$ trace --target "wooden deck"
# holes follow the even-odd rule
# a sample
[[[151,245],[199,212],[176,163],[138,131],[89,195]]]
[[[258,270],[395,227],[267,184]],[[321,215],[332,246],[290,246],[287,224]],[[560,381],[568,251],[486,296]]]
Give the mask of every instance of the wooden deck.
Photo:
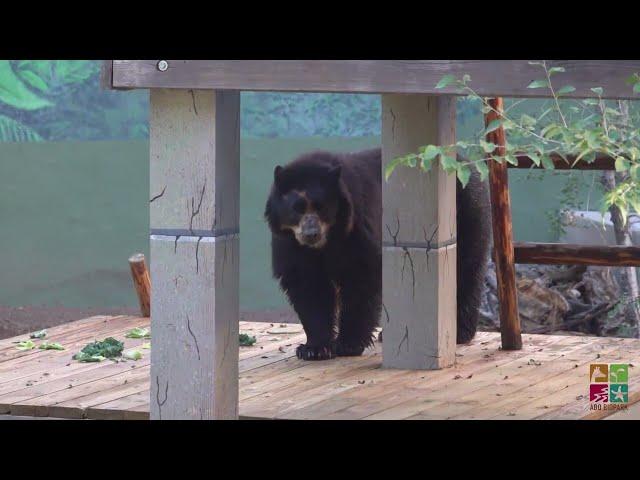
[[[456,367],[437,371],[412,371],[381,369],[380,344],[363,356],[319,362],[303,362],[294,357],[295,347],[305,339],[300,326],[241,322],[240,331],[255,335],[259,341],[252,347],[240,347],[240,418],[323,419],[551,419],[603,418],[612,411],[590,412],[588,400],[589,363],[630,362],[629,409],[610,415],[611,419],[639,418],[640,394],[640,341],[631,339],[530,335],[523,335],[524,350],[514,352],[500,351],[498,334],[481,332],[471,345],[458,347]],[[13,342],[26,339],[27,335],[0,341],[0,415],[103,419],[147,419],[149,408],[149,349],[140,361],[80,363],[70,357],[91,340],[112,336],[125,341],[125,349],[139,345],[144,341],[124,338],[125,332],[134,327],[148,327],[149,319],[123,316],[115,317],[98,316],[49,329],[47,340],[62,343],[66,351],[40,350],[19,351]]]

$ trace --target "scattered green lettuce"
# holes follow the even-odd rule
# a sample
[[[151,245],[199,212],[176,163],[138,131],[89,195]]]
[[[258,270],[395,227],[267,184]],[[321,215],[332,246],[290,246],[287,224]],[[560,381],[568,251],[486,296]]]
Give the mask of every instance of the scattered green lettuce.
[[[18,343],[16,347],[19,350],[30,350],[34,348],[35,348],[35,344],[32,340],[28,340],[19,342]]]
[[[44,342],[40,344],[38,348],[40,349],[47,350],[65,350],[65,349],[61,344],[54,342],[50,343],[46,341],[44,341]]]
[[[123,342],[117,340],[112,337],[109,337],[102,341],[95,341],[87,345],[78,353],[73,356],[73,359],[83,362],[94,361],[101,361],[105,358],[112,358],[121,356],[124,346]]]
[[[240,346],[251,346],[256,343],[256,337],[254,336],[250,336],[247,334],[240,333],[239,338],[239,342]]]
[[[151,344],[148,342],[144,343],[143,343],[140,348],[145,349],[149,349],[151,348]]]
[[[150,338],[150,333],[149,329],[136,327],[125,334],[125,337],[128,338],[140,339],[141,338]]]
[[[125,358],[129,360],[138,360],[142,358],[143,356],[141,352],[138,350],[134,349],[128,351],[124,353],[124,358]]]
[[[33,339],[42,339],[46,337],[47,333],[46,329],[44,329],[30,334],[30,338]]]
[[[77,360],[80,362],[100,362],[106,359],[104,358],[106,357],[99,355],[91,355],[83,352],[79,352],[73,356],[73,359]]]

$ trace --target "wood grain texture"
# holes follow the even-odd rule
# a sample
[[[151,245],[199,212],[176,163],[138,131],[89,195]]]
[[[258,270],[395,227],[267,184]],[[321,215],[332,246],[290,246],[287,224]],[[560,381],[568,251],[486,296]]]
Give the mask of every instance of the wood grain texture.
[[[102,89],[108,89],[106,90],[112,89],[113,62],[113,60],[103,60],[101,65],[100,78],[100,85]]]
[[[514,243],[515,263],[522,264],[542,264],[610,266],[614,267],[631,266],[640,267],[640,246],[607,246],[524,242],[523,242]]]
[[[385,245],[422,244],[443,244],[456,239],[456,175],[449,175],[437,164],[427,173],[418,168],[398,166],[386,182],[384,179],[384,170],[387,164],[397,157],[418,152],[419,147],[430,144],[445,145],[455,143],[455,98],[424,95],[382,95],[382,134],[383,210],[382,225],[383,241]]]
[[[383,312],[381,321],[384,331],[383,365],[390,368],[433,369],[446,367],[455,363],[456,319],[456,257],[455,253],[456,215],[456,177],[445,173],[437,164],[427,173],[407,167],[398,167],[382,186],[383,206]],[[382,96],[382,165],[383,179],[385,166],[396,157],[416,152],[420,146],[430,144],[447,145],[455,142],[455,98],[450,96],[407,95],[395,94]]]
[[[515,270],[511,211],[507,169],[506,162],[500,163],[494,160],[488,160],[489,182],[492,214],[494,257],[498,287],[499,307],[500,322],[503,348],[509,350],[517,350],[522,348],[521,331],[518,309]],[[503,126],[487,134],[487,141],[496,145],[493,155],[504,157],[506,150],[506,140]],[[493,109],[485,115],[485,125],[489,125],[493,121],[500,119],[503,108],[503,99],[499,97],[488,101]]]
[[[500,334],[480,331],[469,345],[456,346],[456,365],[447,369],[424,371],[381,368],[381,345],[379,341],[361,357],[343,357],[321,362],[307,362],[295,358],[295,347],[306,340],[299,327],[287,331],[273,324],[240,322],[240,331],[257,337],[256,345],[240,348],[239,380],[240,418],[299,419],[566,419],[633,418],[640,404],[640,377],[635,371],[640,363],[640,340],[621,338],[523,334],[523,349],[515,351],[501,350]],[[150,318],[124,317],[96,317],[51,328],[49,334],[71,350],[67,351],[40,351],[25,357],[13,346],[12,355],[0,360],[0,414],[70,418],[140,420],[149,418],[151,380],[148,350],[143,350],[144,359],[134,362],[84,364],[70,360],[71,354],[93,330],[99,338],[112,336],[125,342],[125,349],[137,347],[148,340],[125,338],[125,332],[134,327],[150,327]],[[591,411],[588,403],[589,363],[629,363],[637,366],[629,368],[629,410],[618,413],[614,410]],[[7,340],[16,341],[23,336]]]
[[[384,307],[380,324],[383,329],[383,366],[390,368],[413,369],[417,370],[445,368],[455,364],[456,328],[456,244],[440,248],[429,250],[423,249],[388,247],[383,247],[383,291]]]
[[[151,275],[153,279],[152,313],[151,394],[151,419],[237,419],[238,391],[238,328],[239,248],[237,236],[211,238],[151,236]]]
[[[197,90],[152,90],[150,112],[150,223],[151,229],[173,229],[200,232],[204,231],[225,230],[237,231],[239,223],[239,92],[221,92]]]
[[[150,304],[151,286],[149,273],[146,266],[144,254],[138,253],[131,256],[128,261],[129,262],[132,279],[140,306],[142,317],[150,317]]]
[[[481,96],[537,97],[550,95],[545,89],[527,89],[532,80],[544,78],[544,72],[538,67],[530,65],[527,60],[299,60],[168,60],[168,68],[164,73],[157,69],[158,60],[113,60],[113,88],[160,88],[330,92],[457,94],[454,88],[435,89],[436,85],[445,74],[453,74],[459,78],[468,73],[472,80],[470,84]],[[567,72],[553,77],[558,86],[571,84],[577,89],[565,96],[574,98],[594,97],[593,87],[603,87],[605,98],[634,98],[631,87],[624,82],[627,78],[640,70],[640,61],[612,60],[548,60],[548,67],[562,66]]]

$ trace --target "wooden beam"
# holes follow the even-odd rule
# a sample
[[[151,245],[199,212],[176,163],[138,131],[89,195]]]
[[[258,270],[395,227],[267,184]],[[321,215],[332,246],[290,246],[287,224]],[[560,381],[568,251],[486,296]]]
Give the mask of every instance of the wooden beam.
[[[150,276],[146,266],[144,254],[138,253],[133,255],[129,258],[129,262],[132,278],[139,302],[142,316],[145,317],[150,317],[150,299],[151,291]]]
[[[383,312],[381,322],[383,330],[383,367],[411,369],[436,369],[451,366],[455,361],[456,335],[456,179],[454,175],[448,175],[438,166],[423,175],[412,169],[398,168],[382,187],[383,201]],[[426,95],[382,95],[382,167],[398,156],[417,151],[420,146],[432,143],[443,145],[455,144],[455,97],[447,96],[438,97]]]
[[[113,64],[114,60],[103,60],[102,62],[100,76],[100,84],[102,89],[112,89],[112,80],[113,70],[112,72]]]
[[[546,264],[587,265],[620,267],[629,266],[640,267],[640,246],[609,246],[543,243],[523,242],[516,242],[514,246],[515,254],[515,263],[522,264]]]
[[[615,159],[606,155],[597,155],[593,162],[589,163],[582,161],[572,167],[577,157],[574,155],[568,155],[564,158],[558,154],[552,153],[550,156],[556,170],[599,170],[603,171],[610,170],[615,170]],[[537,166],[530,157],[525,154],[515,154],[519,164],[515,165],[508,163],[506,167],[514,169],[545,168],[541,165]]]
[[[153,279],[151,303],[153,348],[151,354],[151,419],[236,419],[238,414],[238,370],[239,208],[239,93],[231,91],[151,89],[150,98],[150,169],[151,275]]]
[[[532,80],[544,78],[544,71],[525,60],[424,60],[418,61],[386,60],[166,60],[167,68],[161,71],[158,60],[113,60],[113,88],[142,88],[223,89],[316,92],[397,93],[459,94],[454,87],[435,89],[436,85],[445,74],[452,74],[460,78],[465,74],[471,75],[471,85],[477,93],[484,96],[535,97],[549,97],[548,89],[527,89]],[[628,77],[640,71],[640,60],[554,60],[547,62],[549,67],[564,67],[566,72],[553,77],[558,84],[575,86],[576,90],[564,96],[573,98],[592,97],[597,95],[589,89],[603,86],[605,98],[635,98],[631,86],[624,83]]]
[[[499,310],[502,341],[502,349],[507,350],[518,350],[522,348],[521,330],[518,309],[515,270],[512,227],[512,221],[508,183],[508,176],[506,162],[501,164],[493,160],[488,160],[490,193],[492,212],[494,255],[498,288]],[[504,157],[506,141],[503,126],[487,134],[487,141],[497,145],[492,155]],[[493,109],[485,115],[485,122],[487,126],[493,121],[501,118],[503,110],[503,99],[499,97],[494,99],[490,99],[489,103]]]

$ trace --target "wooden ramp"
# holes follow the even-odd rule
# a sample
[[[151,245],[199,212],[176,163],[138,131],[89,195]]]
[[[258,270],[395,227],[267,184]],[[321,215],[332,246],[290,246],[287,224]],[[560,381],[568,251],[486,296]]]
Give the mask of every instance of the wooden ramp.
[[[520,351],[500,351],[499,334],[481,332],[471,344],[457,348],[455,367],[437,371],[407,371],[381,368],[380,344],[363,356],[319,362],[303,362],[294,357],[295,347],[305,339],[300,326],[241,322],[240,331],[257,337],[257,344],[240,349],[240,418],[327,419],[552,419],[603,418],[614,411],[589,412],[588,389],[590,363],[630,363],[629,403],[640,401],[640,341],[631,339],[530,335],[523,335],[524,348]],[[125,332],[135,327],[149,327],[149,319],[125,316],[113,317],[97,316],[49,329],[47,340],[65,345],[66,351],[40,350],[18,351],[14,342],[26,339],[27,335],[0,341],[0,415],[103,419],[147,419],[149,408],[149,349],[140,361],[80,363],[71,359],[87,342],[112,336],[125,341],[125,349],[141,345],[144,340],[124,339]],[[638,418],[638,403],[608,418]]]

